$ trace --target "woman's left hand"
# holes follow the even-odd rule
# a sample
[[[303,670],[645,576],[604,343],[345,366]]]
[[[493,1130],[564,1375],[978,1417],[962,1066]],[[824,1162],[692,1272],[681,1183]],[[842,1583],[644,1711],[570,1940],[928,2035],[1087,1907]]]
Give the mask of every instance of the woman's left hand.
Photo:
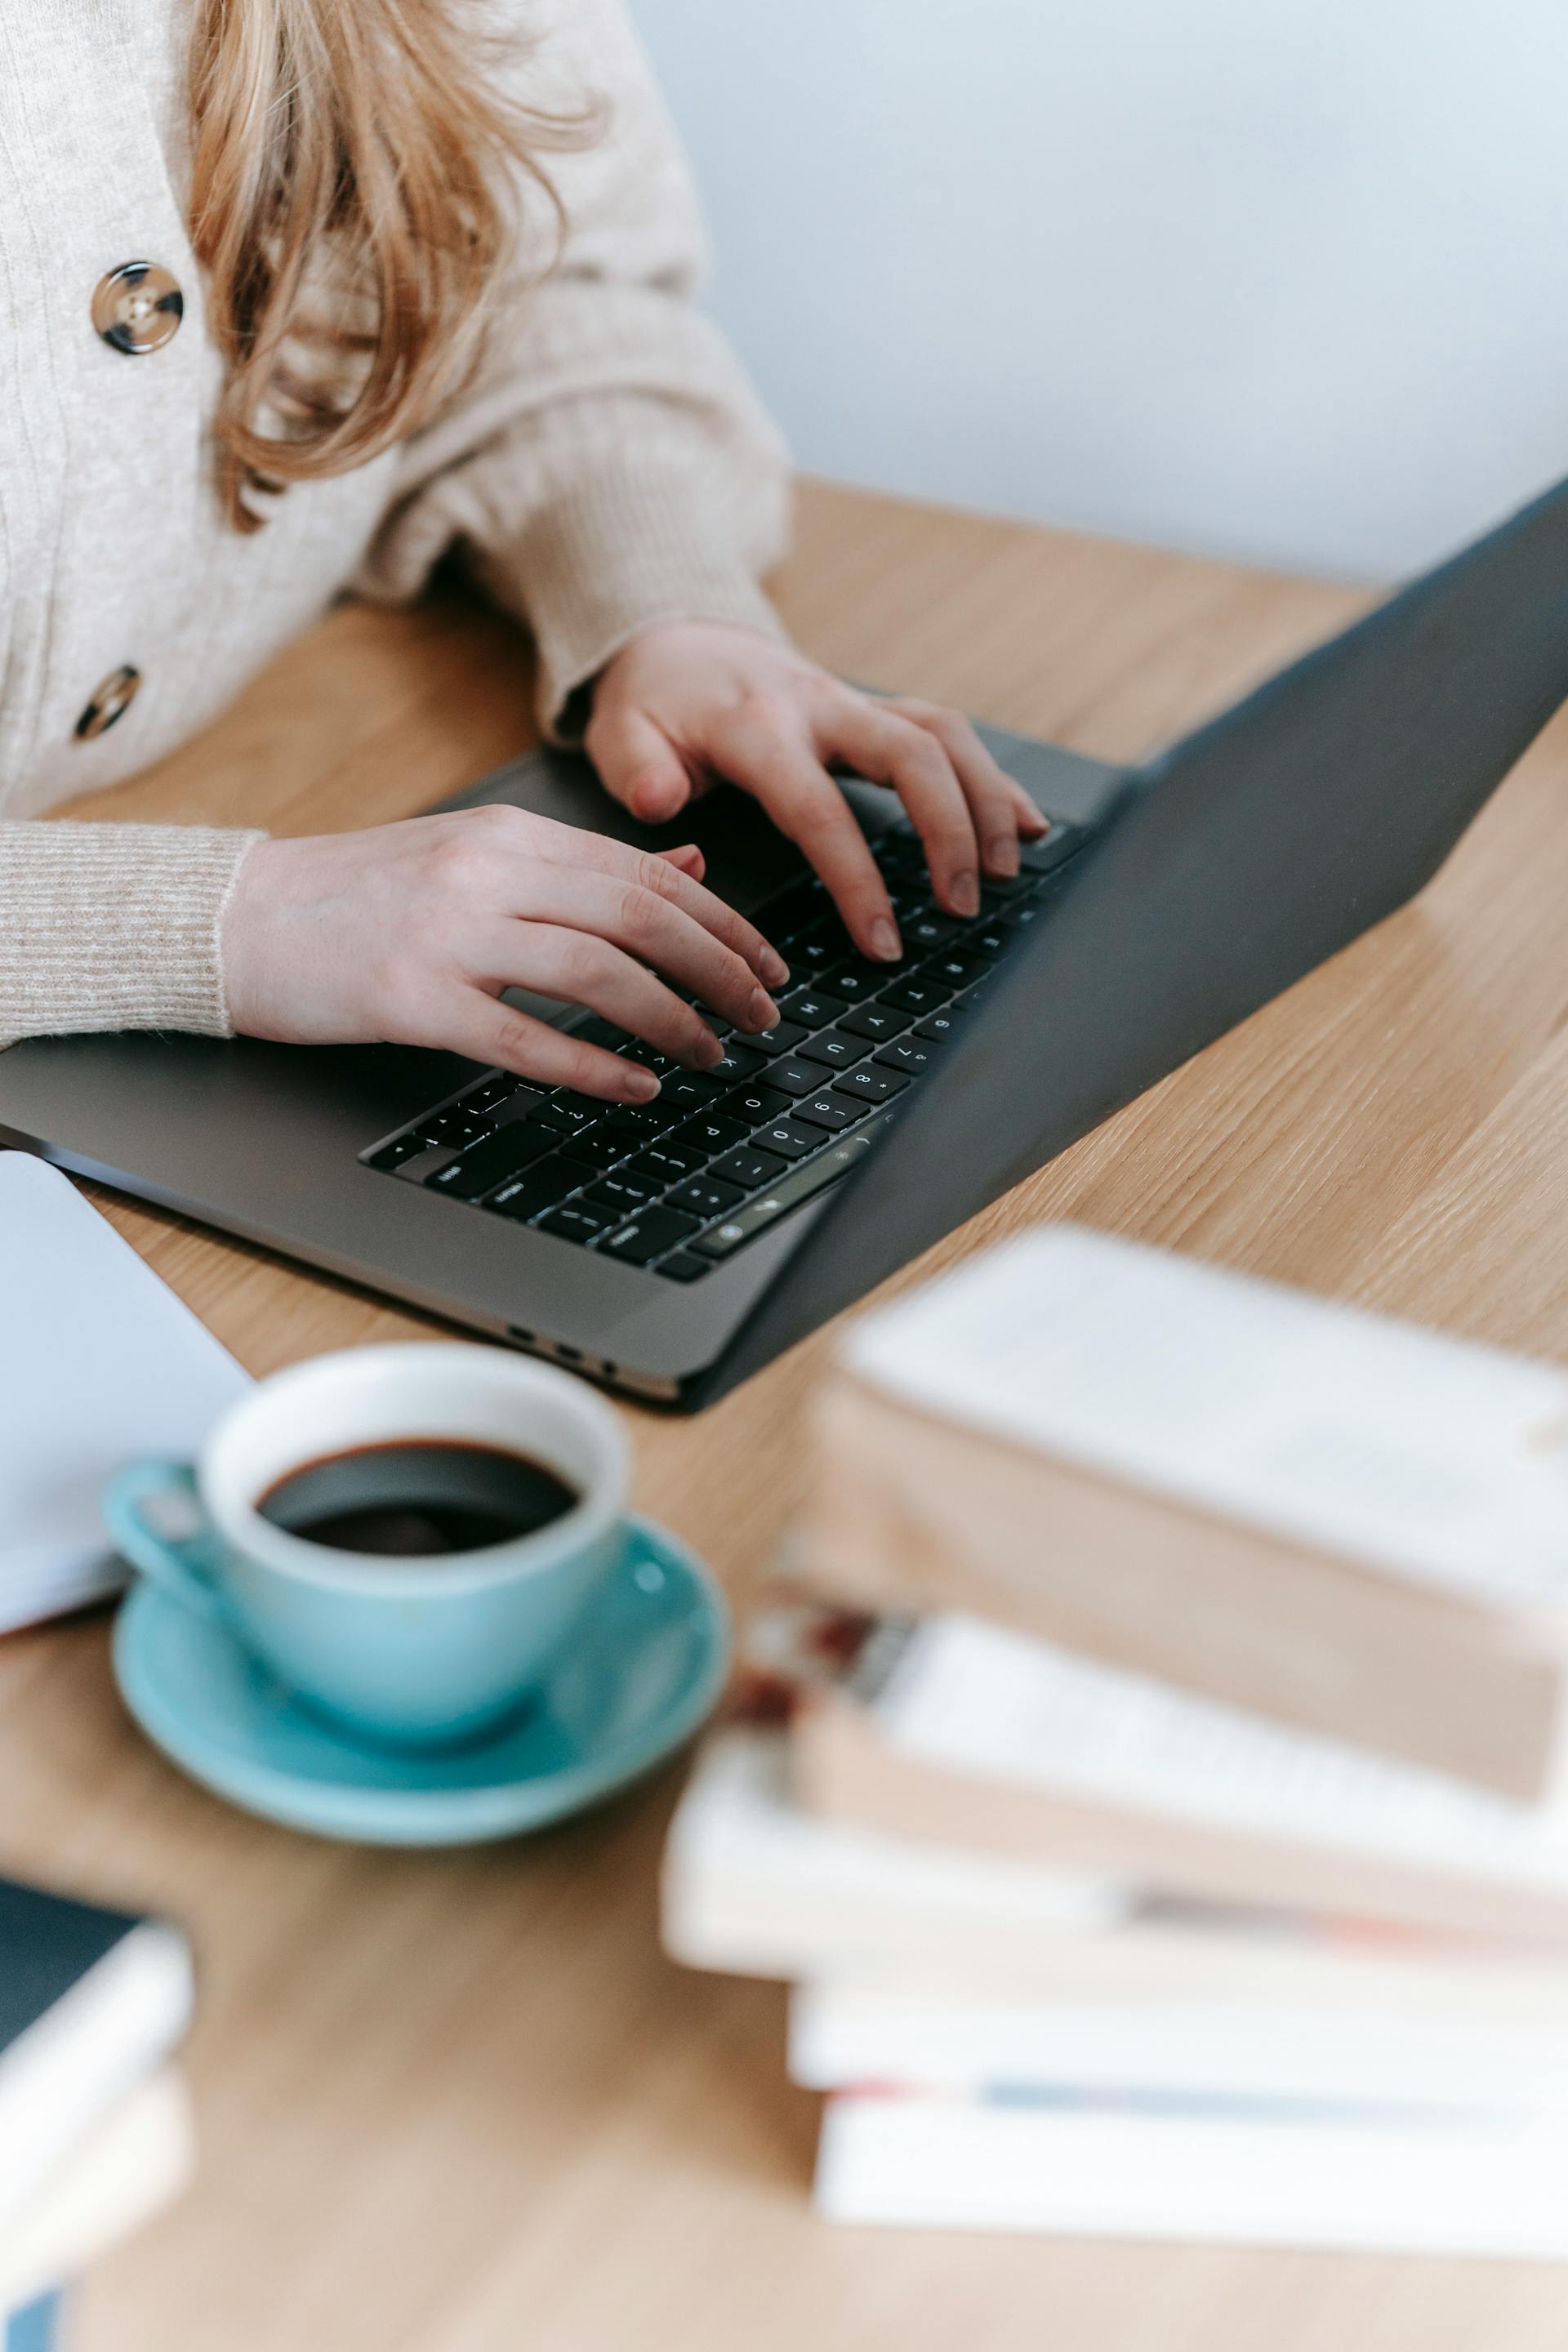
[[[936,901],[960,918],[978,912],[981,875],[1010,876],[1018,870],[1020,837],[1037,838],[1047,824],[1023,790],[1002,772],[962,714],[915,699],[879,699],[848,688],[787,645],[737,625],[676,621],[653,626],[627,644],[598,678],[584,746],[611,794],[646,823],[666,823],[708,783],[724,778],[754,796],[822,877],[860,951],[878,961],[893,961],[902,952],[894,912],[879,868],[830,770],[847,771],[896,790],[925,847]]]

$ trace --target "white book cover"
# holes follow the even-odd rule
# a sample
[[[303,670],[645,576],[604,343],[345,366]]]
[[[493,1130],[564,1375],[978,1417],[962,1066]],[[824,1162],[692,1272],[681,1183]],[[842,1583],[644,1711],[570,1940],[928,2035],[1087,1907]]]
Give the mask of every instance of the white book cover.
[[[833,1959],[844,1966],[899,1949],[939,1955],[963,1936],[971,1948],[1035,1932],[1053,1937],[1105,1928],[1126,1916],[1132,1898],[1121,1882],[938,1844],[888,1836],[815,1818],[793,1802],[788,1789],[787,1737],[783,1731],[734,1727],[712,1736],[700,1754],[671,1824],[664,1856],[663,1937],[671,1956],[691,1966],[787,1976]]]
[[[1177,1822],[1248,1832],[1274,1842],[1419,1863],[1470,1877],[1550,1889],[1568,1888],[1568,1806],[1516,1802],[1350,1746],[1295,1731],[965,1615],[942,1614],[918,1622],[884,1621],[848,1684],[867,1696],[879,1739],[894,1751],[952,1773],[1089,1799]]]
[[[1076,2092],[1082,2095],[1188,2097],[1362,2105],[1369,2102],[1440,2116],[1534,2112],[1568,2120],[1568,2017],[1551,2027],[1515,2021],[1504,2000],[1491,2018],[1408,2015],[1370,2000],[1364,2011],[1263,2000],[1024,2001],[840,1982],[797,1987],[790,2003],[789,2065],[792,2078],[806,2088],[826,2091],[877,2084],[972,2097]]]
[[[0,1152],[0,1632],[71,1609],[117,1589],[124,1578],[104,1532],[100,1506],[109,1478],[125,1462],[143,1454],[191,1458],[215,1421],[249,1385],[237,1363],[61,1172],[29,1153]]]
[[[939,2229],[1561,2261],[1568,2257],[1568,2124],[1522,2116],[1451,2126],[1403,2116],[1233,2106],[1218,2102],[990,2102],[843,2095],[826,2102],[815,2184],[817,2210],[833,2222],[925,2230]]]
[[[916,1408],[1182,1501],[1489,1604],[1552,1612],[1568,1601],[1568,1372],[1079,1227],[1041,1229],[982,1255],[850,1329],[843,1360],[857,1377]]]

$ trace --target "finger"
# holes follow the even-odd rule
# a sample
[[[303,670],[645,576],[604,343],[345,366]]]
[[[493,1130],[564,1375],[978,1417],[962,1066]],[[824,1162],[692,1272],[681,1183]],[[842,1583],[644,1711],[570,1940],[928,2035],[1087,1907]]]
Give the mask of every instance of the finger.
[[[845,761],[871,781],[895,788],[924,845],[935,898],[953,914],[966,918],[979,912],[979,849],[968,801],[948,753],[933,735],[889,709],[847,694],[818,721],[817,742],[825,756]]]
[[[1034,815],[1033,806],[988,751],[969,720],[959,712],[936,706],[902,699],[893,706],[898,712],[926,730],[942,746],[969,803],[984,869],[994,876],[1015,876],[1019,870],[1019,835],[1025,827],[1025,807]]]
[[[585,736],[585,748],[607,791],[643,823],[665,823],[678,814],[690,797],[690,780],[682,760],[658,726],[638,710],[608,709],[591,721]]]
[[[529,845],[532,857],[542,859],[557,871],[590,869],[665,896],[733,952],[742,957],[767,988],[782,986],[788,976],[788,966],[757,929],[668,856],[647,853],[605,835],[553,825],[542,830]]]
[[[440,1046],[484,1064],[492,1064],[545,1086],[563,1086],[611,1102],[645,1103],[657,1097],[659,1083],[654,1073],[630,1056],[619,1056],[564,1034],[541,1021],[503,1003],[476,988],[464,990],[454,1002],[449,1013],[437,1024]]]
[[[721,772],[756,798],[781,831],[798,845],[826,884],[846,926],[861,952],[876,961],[895,961],[903,950],[887,888],[866,840],[843,795],[805,741],[781,726],[765,725],[755,718],[729,729],[722,747]]]
[[[584,868],[536,865],[512,899],[508,911],[525,920],[578,930],[607,942],[678,983],[743,1030],[757,1032],[777,1025],[779,1010],[746,961],[687,912],[670,892]]]
[[[686,844],[671,849],[661,850],[658,855],[695,881],[701,882],[706,870],[706,863],[703,852],[694,844]]]
[[[519,985],[566,1003],[584,1005],[690,1068],[708,1069],[723,1056],[723,1047],[697,1011],[647,967],[616,945],[584,930],[542,922],[500,921],[477,945],[474,977],[494,992]]]

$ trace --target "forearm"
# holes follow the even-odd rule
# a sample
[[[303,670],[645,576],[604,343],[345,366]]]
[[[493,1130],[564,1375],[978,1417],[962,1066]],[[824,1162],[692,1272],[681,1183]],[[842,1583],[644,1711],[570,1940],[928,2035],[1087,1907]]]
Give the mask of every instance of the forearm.
[[[226,1035],[230,1031],[220,950],[221,920],[242,862],[259,834],[208,828],[0,822],[0,1042],[56,1032],[165,1028]]]

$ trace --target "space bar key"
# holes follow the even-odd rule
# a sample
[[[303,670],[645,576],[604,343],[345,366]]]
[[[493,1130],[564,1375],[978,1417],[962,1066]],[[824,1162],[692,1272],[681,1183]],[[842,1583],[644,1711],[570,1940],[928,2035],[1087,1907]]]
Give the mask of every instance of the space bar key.
[[[769,1192],[744,1206],[696,1238],[689,1246],[712,1258],[726,1258],[781,1217],[848,1173],[873,1141],[883,1122],[878,1122],[876,1127],[847,1139],[807,1164],[795,1170]]]

